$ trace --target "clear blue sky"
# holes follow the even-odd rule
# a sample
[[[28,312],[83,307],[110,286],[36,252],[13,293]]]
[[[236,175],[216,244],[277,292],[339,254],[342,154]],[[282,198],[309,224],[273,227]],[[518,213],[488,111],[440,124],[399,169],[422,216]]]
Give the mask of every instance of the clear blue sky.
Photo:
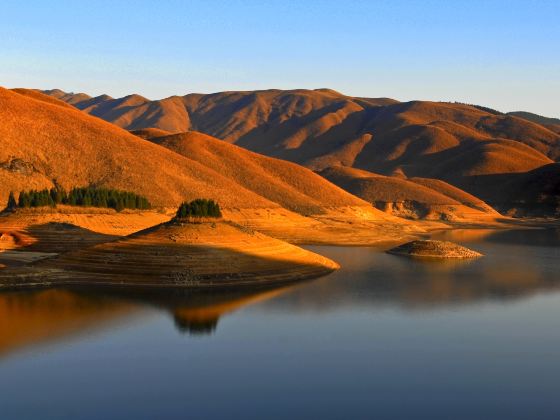
[[[275,88],[331,88],[350,95],[378,97],[385,96],[400,99],[455,100],[486,105],[505,111],[521,109],[560,118],[560,0],[546,1],[467,1],[351,1],[249,1],[102,1],[21,1],[3,0],[0,5],[0,85],[11,87],[59,88],[70,91],[119,96],[137,92],[153,99],[184,93]]]

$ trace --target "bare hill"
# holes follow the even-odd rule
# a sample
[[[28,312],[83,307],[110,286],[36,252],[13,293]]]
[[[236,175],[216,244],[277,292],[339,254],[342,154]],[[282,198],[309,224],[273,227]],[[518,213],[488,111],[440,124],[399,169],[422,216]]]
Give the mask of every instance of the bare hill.
[[[416,101],[402,103],[388,98],[368,98],[350,97],[328,89],[300,90],[271,90],[206,94],[192,94],[151,101],[138,95],[115,99],[109,97],[92,105],[90,97],[81,101],[75,96],[62,96],[57,91],[56,96],[87,112],[127,129],[158,128],[175,133],[190,130],[199,131],[258,152],[304,164],[319,169],[337,164],[353,166],[354,160],[369,161],[372,156],[366,145],[375,137],[375,144],[383,147],[388,156],[409,147],[410,141],[402,144],[403,138],[416,137],[415,148],[441,150],[468,140],[495,140],[508,139],[527,144],[554,160],[560,157],[559,135],[540,124],[512,115],[498,113],[487,108],[455,103]]]
[[[520,111],[516,111],[514,112],[509,112],[508,115],[510,115],[525,119],[532,122],[540,124],[553,131],[560,134],[560,118],[552,118],[528,112]]]
[[[9,192],[25,189],[51,187],[56,184],[65,187],[88,185],[104,186],[133,191],[146,196],[155,204],[173,206],[183,200],[199,197],[216,198],[224,207],[247,208],[272,208],[287,204],[292,207],[365,205],[365,203],[325,181],[318,188],[324,195],[318,196],[309,186],[313,181],[301,179],[306,177],[319,178],[308,170],[289,164],[268,159],[270,167],[287,165],[294,174],[292,185],[271,184],[267,186],[273,197],[275,187],[290,188],[289,202],[273,202],[243,186],[233,179],[236,164],[243,171],[245,180],[251,180],[252,189],[263,173],[250,174],[248,168],[259,168],[252,160],[259,161],[267,159],[232,146],[225,153],[230,153],[232,162],[227,173],[221,173],[209,164],[203,164],[155,144],[143,140],[113,125],[70,108],[52,103],[53,99],[31,91],[17,93],[0,88],[0,177],[1,183],[0,200],[5,201]],[[196,158],[202,160],[201,156],[209,157],[222,146],[222,142],[212,139],[197,143],[199,147],[208,147],[209,151],[198,150]],[[282,192],[275,197],[283,197]]]
[[[468,177],[467,181],[475,192],[483,199],[501,212],[517,216],[547,216],[560,217],[560,163],[552,163],[524,173],[485,175]]]
[[[417,219],[455,220],[478,220],[500,216],[497,212],[481,200],[459,189],[439,180],[417,178],[409,180],[400,178],[384,176],[361,170],[345,167],[332,167],[320,171],[319,174],[339,186],[371,203],[376,207],[386,212],[402,217]]]
[[[243,188],[215,172],[159,146],[142,140],[115,126],[76,110],[67,108],[18,93],[0,89],[0,189],[1,199],[4,203],[9,192],[33,188],[45,188],[59,185],[68,189],[74,186],[93,185],[104,186],[132,191],[147,196],[155,205],[175,205],[184,199],[205,196],[217,199],[226,206],[238,206],[245,201],[256,207],[273,207],[277,205]]]
[[[231,180],[251,191],[273,202],[281,204],[285,208],[302,213],[315,208],[314,213],[320,211],[321,207],[340,207],[349,205],[360,206],[366,204],[335,186],[310,170],[293,163],[263,156],[246,150],[240,147],[223,142],[201,133],[190,132],[155,138],[154,142],[216,171]]]
[[[420,101],[400,102],[385,98],[368,98],[350,97],[328,89],[312,90],[273,90],[184,95],[153,101],[134,95],[119,99],[108,98],[64,99],[81,109],[128,129],[156,128],[174,133],[195,130],[265,155],[295,162],[316,170],[340,165],[362,169],[384,175],[396,175],[407,178],[430,178],[442,180],[488,201],[490,191],[500,191],[499,184],[491,184],[501,175],[520,174],[529,172],[560,159],[560,133],[554,127],[513,115],[503,114],[485,107],[454,103]],[[481,193],[481,186],[472,182],[478,177],[485,177],[487,191]],[[493,202],[506,200],[519,202],[521,197],[494,197]]]

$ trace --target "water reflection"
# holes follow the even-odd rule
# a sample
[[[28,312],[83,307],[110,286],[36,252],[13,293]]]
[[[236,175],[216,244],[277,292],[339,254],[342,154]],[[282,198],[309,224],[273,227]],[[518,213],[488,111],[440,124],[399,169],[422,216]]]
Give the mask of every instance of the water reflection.
[[[560,228],[551,228],[549,229],[534,229],[512,230],[478,229],[460,229],[440,232],[431,236],[435,239],[447,240],[465,243],[475,243],[483,241],[498,243],[531,246],[558,247],[560,243]]]
[[[181,333],[186,333],[192,335],[206,335],[215,332],[220,318],[246,306],[271,299],[298,287],[297,285],[270,287],[259,289],[249,289],[238,291],[208,291],[164,290],[128,291],[122,290],[95,292],[106,298],[120,299],[124,302],[132,303],[162,310],[170,314],[177,329]]]
[[[484,253],[485,257],[480,259],[452,261],[415,260],[387,254],[372,248],[334,247],[308,247],[341,263],[343,269],[324,278],[298,285],[256,291],[195,293],[182,291],[164,292],[66,290],[48,290],[0,293],[0,356],[18,349],[51,341],[58,341],[99,328],[109,328],[117,322],[141,315],[162,311],[168,314],[179,333],[190,335],[207,335],[215,332],[221,318],[254,303],[258,311],[280,311],[290,313],[310,311],[333,311],[343,308],[367,307],[371,309],[394,307],[403,310],[430,310],[444,306],[473,304],[487,300],[504,301],[526,297],[538,292],[557,291],[560,286],[560,230],[495,231],[486,230],[443,232],[438,237],[460,242]]]
[[[77,335],[90,333],[95,329],[109,329],[117,323],[146,314],[155,309],[169,313],[178,331],[194,335],[209,334],[214,332],[220,318],[244,306],[270,299],[288,291],[295,286],[253,291],[209,293],[199,293],[175,291],[155,292],[70,289],[55,289],[9,292],[0,293],[0,357],[16,350],[56,341],[63,341]]]
[[[474,304],[487,300],[504,301],[526,297],[539,292],[557,291],[560,287],[560,236],[558,230],[497,231],[493,230],[460,230],[440,233],[435,237],[464,244],[485,254],[483,258],[471,260],[421,260],[385,254],[373,249],[332,247],[310,248],[340,262],[344,269],[325,278],[301,288],[286,296],[270,303],[278,308],[294,310],[331,310],[340,306],[367,305],[375,307],[394,306],[408,310],[432,309],[443,306]]]
[[[58,290],[50,289],[44,290],[10,292],[0,293],[0,357],[15,350],[34,345],[62,339],[77,334],[85,334],[94,328],[105,327],[122,318],[138,313],[138,308],[126,302],[101,296],[80,294],[65,290]]]

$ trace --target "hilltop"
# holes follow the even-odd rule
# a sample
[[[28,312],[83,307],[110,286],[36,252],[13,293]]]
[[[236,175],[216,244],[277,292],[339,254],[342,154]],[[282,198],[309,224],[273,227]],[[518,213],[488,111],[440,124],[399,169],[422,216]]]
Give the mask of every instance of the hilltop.
[[[371,140],[368,135],[396,138],[425,136],[425,146],[431,146],[432,152],[466,140],[499,140],[508,139],[527,144],[555,161],[560,157],[559,135],[538,123],[517,117],[520,113],[504,114],[484,107],[455,103],[420,101],[400,102],[387,98],[372,98],[350,97],[329,89],[305,90],[272,90],[224,92],[209,94],[190,94],[151,101],[139,95],[131,95],[117,99],[103,95],[92,99],[83,94],[63,95],[58,91],[45,91],[87,112],[129,130],[156,128],[175,133],[192,130],[201,132],[261,153],[294,161],[319,169],[334,165],[332,161],[326,164],[320,160],[343,159],[346,166],[352,166],[351,161],[361,158],[368,159],[367,150],[362,150]],[[387,141],[385,147],[394,148]]]
[[[532,122],[540,124],[546,127],[555,132],[560,133],[560,118],[551,118],[528,112],[520,111],[513,112],[509,112],[508,115],[510,115],[525,119]]]

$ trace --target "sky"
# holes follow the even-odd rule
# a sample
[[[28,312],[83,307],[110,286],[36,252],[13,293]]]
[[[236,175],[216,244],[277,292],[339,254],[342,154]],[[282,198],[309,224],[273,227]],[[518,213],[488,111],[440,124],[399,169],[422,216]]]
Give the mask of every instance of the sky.
[[[96,95],[105,93],[115,97],[136,93],[154,99],[195,92],[206,93],[228,90],[330,88],[352,96],[389,97],[404,101],[417,99],[467,102],[487,106],[503,111],[523,110],[560,118],[560,0],[523,1],[511,0],[431,1],[291,0],[119,1],[1,0],[0,5],[0,85],[7,87],[53,88]]]

